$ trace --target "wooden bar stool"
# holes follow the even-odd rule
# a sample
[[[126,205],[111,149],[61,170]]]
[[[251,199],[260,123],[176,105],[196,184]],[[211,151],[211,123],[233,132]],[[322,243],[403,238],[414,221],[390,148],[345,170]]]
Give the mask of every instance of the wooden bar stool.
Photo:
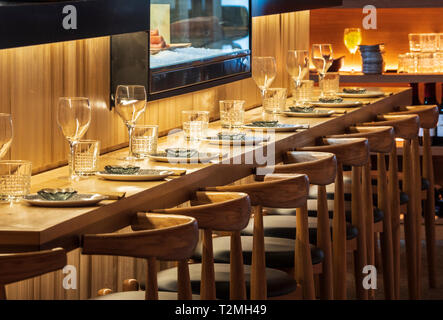
[[[82,254],[95,255],[108,255],[125,256],[146,259],[148,268],[147,271],[147,285],[145,291],[111,293],[98,298],[108,300],[138,300],[143,299],[150,300],[167,299],[172,299],[187,300],[192,298],[189,276],[188,259],[192,254],[198,242],[198,230],[197,221],[191,217],[156,214],[142,214],[144,230],[130,233],[117,233],[90,235],[84,235],[82,238]],[[163,293],[158,291],[157,279],[157,259],[165,261],[178,261],[178,295],[172,296],[168,293]]]
[[[355,265],[356,267],[355,278],[358,299],[368,299],[368,293],[363,287],[363,279],[362,270],[367,265],[366,226],[364,211],[362,207],[365,198],[363,193],[361,180],[362,176],[362,167],[368,163],[369,157],[368,139],[360,138],[339,139],[327,138],[320,141],[321,145],[296,148],[300,151],[312,151],[327,152],[335,154],[337,159],[337,172],[335,184],[334,201],[332,245],[334,254],[333,259],[334,285],[334,299],[346,299],[346,254],[347,250],[346,246],[346,218],[344,196],[343,165],[352,167],[352,224],[358,228],[357,245],[357,249],[354,254]]]
[[[284,164],[271,167],[261,168],[261,172],[266,172],[278,174],[307,174],[311,185],[317,186],[317,197],[318,201],[317,208],[317,217],[308,217],[310,243],[315,245],[323,251],[324,257],[321,270],[314,269],[314,274],[318,274],[320,279],[319,283],[320,285],[319,295],[321,299],[333,299],[332,249],[331,244],[331,238],[329,214],[327,209],[326,186],[335,181],[337,166],[335,155],[331,153],[294,151],[292,152],[287,152],[284,157]],[[296,209],[266,208],[262,211],[266,214],[263,218],[264,232],[264,237],[272,237],[296,239],[297,230]],[[255,221],[251,220],[246,229],[242,230],[242,235],[253,235]],[[256,175],[256,180],[260,180],[262,177]]]
[[[390,154],[389,183],[393,201],[391,201],[392,229],[394,260],[394,277],[396,292],[396,297],[399,297],[400,251],[400,204],[406,203],[408,213],[405,219],[405,233],[407,264],[409,295],[411,299],[419,299],[419,287],[418,260],[417,248],[419,245],[418,240],[417,215],[419,211],[417,206],[418,198],[417,188],[420,184],[417,176],[419,168],[418,153],[418,141],[419,119],[417,115],[385,115],[377,117],[376,121],[359,124],[359,126],[393,126],[396,138],[404,139],[403,164],[403,191],[407,196],[407,200],[401,200],[405,198],[399,191],[399,187],[397,170],[397,151],[395,147]],[[396,196],[398,193],[400,196],[400,202]]]
[[[65,250],[61,248],[56,248],[56,249],[37,252],[10,254],[0,254],[0,300],[6,300],[6,292],[5,285],[38,276],[64,268],[67,262],[67,259]]]
[[[395,112],[388,114],[393,115],[415,114],[419,116],[419,120],[420,126],[423,130],[423,140],[422,179],[425,179],[422,183],[422,200],[424,200],[424,215],[426,238],[426,242],[428,269],[428,279],[430,288],[436,288],[436,258],[435,235],[435,192],[434,172],[432,156],[430,129],[435,128],[438,122],[438,106],[421,105],[423,106],[408,106],[395,109]]]
[[[347,129],[346,134],[329,136],[332,138],[364,138],[368,139],[369,147],[370,152],[377,154],[377,206],[383,211],[383,220],[377,220],[374,214],[372,198],[371,167],[370,161],[364,166],[363,179],[362,177],[366,203],[363,208],[366,212],[366,222],[368,258],[368,264],[375,265],[375,256],[374,239],[376,239],[376,233],[380,233],[380,237],[383,256],[383,273],[385,298],[391,300],[396,298],[395,291],[396,293],[395,285],[400,285],[394,281],[394,271],[392,229],[391,206],[389,201],[398,201],[398,193],[393,195],[388,187],[388,183],[386,167],[386,155],[390,154],[395,146],[394,127],[351,127]],[[371,294],[375,293],[371,290]]]
[[[254,217],[254,236],[241,236],[245,264],[251,265],[251,299],[263,299],[277,297],[285,299],[292,297],[284,293],[281,288],[276,287],[274,277],[270,272],[271,268],[286,269],[290,268],[294,269],[293,276],[297,282],[301,285],[304,299],[315,299],[313,272],[313,261],[320,264],[323,260],[323,253],[317,249],[314,253],[315,257],[311,258],[311,247],[309,243],[307,210],[306,205],[309,187],[309,182],[306,175],[269,174],[264,177],[264,182],[251,183],[242,185],[232,185],[206,188],[210,191],[237,192],[245,192],[251,197],[251,205],[255,206]],[[274,238],[265,239],[263,228],[263,214],[262,210],[264,206],[269,207],[297,208],[297,236],[295,240]],[[229,263],[229,252],[226,248],[228,239],[224,237],[214,238],[214,261],[224,264]]]

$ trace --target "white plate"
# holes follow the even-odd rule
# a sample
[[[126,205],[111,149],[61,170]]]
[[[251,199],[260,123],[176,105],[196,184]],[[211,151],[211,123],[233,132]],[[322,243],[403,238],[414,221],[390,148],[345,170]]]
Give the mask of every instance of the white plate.
[[[337,108],[354,107],[363,105],[363,102],[359,101],[345,101],[341,102],[329,103],[317,101],[315,101],[309,102],[314,106],[329,108]]]
[[[309,113],[299,112],[295,112],[287,111],[283,112],[283,114],[289,117],[296,117],[309,118],[313,118],[328,117],[336,113],[335,111],[329,110],[313,110],[315,111]]]
[[[208,137],[201,140],[211,144],[215,144],[225,146],[243,146],[256,145],[269,140],[269,137],[265,136],[261,137],[251,136],[247,136],[246,135],[245,140],[229,140],[217,139],[219,138],[215,136],[213,137]]]
[[[370,98],[381,97],[385,95],[385,93],[380,91],[367,91],[364,93],[349,93],[339,92],[337,95],[343,98]]]
[[[96,172],[96,175],[105,179],[111,180],[122,181],[148,181],[161,180],[169,176],[174,174],[173,172],[165,170],[145,169],[141,169],[135,174],[111,174],[104,171]]]
[[[244,129],[248,129],[254,131],[268,131],[283,132],[287,132],[294,131],[298,129],[308,129],[310,125],[306,124],[298,124],[294,125],[290,124],[282,124],[278,123],[285,126],[281,127],[264,127],[249,125],[244,125],[243,127]]]
[[[216,153],[212,153],[208,152],[208,153],[201,152],[198,156],[189,158],[181,157],[168,157],[166,156],[166,152],[162,152],[164,153],[153,154],[146,156],[151,160],[160,162],[179,163],[205,163],[210,161],[211,160],[216,159],[223,158],[224,154]]]
[[[23,200],[29,204],[36,206],[47,207],[75,207],[92,206],[96,204],[101,201],[109,199],[108,197],[103,195],[97,194],[74,194],[70,199],[66,200],[60,200],[56,201],[46,200],[42,198],[37,194],[32,194],[25,196]]]

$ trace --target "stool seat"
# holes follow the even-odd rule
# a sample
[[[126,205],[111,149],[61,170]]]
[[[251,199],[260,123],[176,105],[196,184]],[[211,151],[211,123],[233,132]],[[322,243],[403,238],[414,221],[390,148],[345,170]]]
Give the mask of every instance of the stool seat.
[[[265,237],[273,237],[291,239],[295,239],[296,233],[296,216],[269,215],[271,216],[263,216],[264,224],[264,233]],[[309,240],[312,245],[317,245],[317,217],[308,217],[309,229]],[[347,240],[355,239],[358,235],[358,229],[354,226],[349,223],[348,222],[346,230],[346,236]],[[253,221],[251,220],[247,227],[242,231],[242,235],[253,235]],[[331,228],[331,236],[332,234],[332,227]],[[332,220],[331,221],[330,221],[332,226]]]
[[[285,272],[274,269],[266,268],[267,292],[267,297],[273,297],[285,295],[295,291],[297,287],[297,282]],[[221,263],[214,264],[215,273],[216,299],[229,300],[230,268],[230,264]],[[177,268],[172,268],[158,272],[158,284],[159,290],[175,292],[177,289]],[[189,266],[190,278],[192,291],[195,295],[200,293],[201,264],[190,264]],[[247,296],[249,300],[250,294],[250,279],[251,267],[245,264],[244,268]]]
[[[145,300],[145,291],[140,290],[138,291],[133,291],[119,292],[113,293],[103,296],[96,297],[91,300]],[[178,300],[178,296],[176,292],[172,292],[158,291],[159,300]],[[200,300],[200,296],[192,294],[192,300]]]
[[[295,243],[292,239],[273,237],[265,237],[265,247],[266,267],[273,268],[294,268],[294,253]],[[219,237],[213,239],[214,262],[219,263],[230,263],[230,253],[229,249],[230,239],[229,237]],[[253,236],[241,236],[244,265],[251,265],[252,259]],[[313,265],[321,263],[324,258],[324,254],[322,250],[311,245],[311,259]],[[198,246],[192,258],[198,261],[201,259],[201,246]]]

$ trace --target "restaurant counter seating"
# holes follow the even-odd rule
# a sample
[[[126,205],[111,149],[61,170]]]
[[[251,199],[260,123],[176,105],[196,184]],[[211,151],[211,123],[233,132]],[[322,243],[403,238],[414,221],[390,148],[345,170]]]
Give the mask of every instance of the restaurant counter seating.
[[[336,160],[335,155],[331,153],[313,152],[287,152],[284,157],[285,159],[285,164],[271,167],[260,168],[262,172],[271,172],[277,174],[307,174],[311,185],[317,186],[318,196],[318,218],[314,217],[308,217],[309,229],[309,241],[319,249],[323,251],[324,258],[320,268],[315,267],[320,264],[314,265],[314,274],[319,276],[319,292],[316,294],[322,299],[333,299],[333,287],[331,234],[330,227],[330,221],[327,209],[326,191],[325,186],[334,182],[336,175]],[[265,245],[272,240],[278,241],[274,238],[296,239],[297,227],[296,208],[284,209],[264,207],[263,211],[265,214],[263,218]],[[247,227],[242,232],[243,235],[252,236],[254,231],[254,220],[251,219]],[[350,225],[348,225],[347,232],[347,239],[353,240],[358,231]],[[263,176],[256,176],[257,180],[263,179]]]
[[[45,250],[36,252],[9,254],[0,254],[0,300],[6,300],[6,292],[5,285],[24,280],[64,268],[67,263],[66,251],[60,247],[52,250]]]
[[[394,112],[388,113],[392,115],[415,114],[419,116],[420,128],[424,130],[422,139],[423,151],[421,172],[422,174],[421,194],[424,201],[424,215],[426,239],[426,245],[428,269],[428,280],[430,288],[436,288],[436,261],[435,216],[435,192],[434,171],[432,158],[431,139],[430,130],[437,126],[439,116],[438,107],[434,105],[421,105],[417,106],[396,107]]]
[[[323,260],[323,253],[320,249],[312,248],[309,243],[308,220],[306,205],[309,183],[306,175],[269,174],[264,177],[264,182],[259,182],[240,185],[231,185],[205,188],[207,191],[230,192],[245,192],[251,197],[251,205],[255,206],[254,215],[254,227],[253,236],[242,236],[241,240],[245,265],[251,265],[251,299],[282,298],[290,298],[293,294],[298,297],[297,292],[293,292],[296,287],[289,288],[288,285],[298,283],[303,291],[303,299],[315,299],[315,294],[312,264],[320,264]],[[278,206],[289,208],[298,208],[297,222],[298,230],[296,240],[274,238],[269,241],[264,237],[262,207],[273,207]],[[214,239],[214,260],[220,267],[228,264],[231,260],[228,248],[229,238],[221,236]],[[271,267],[281,269],[294,268],[289,277],[286,272],[273,269]],[[202,251],[197,250],[194,258],[199,259],[202,255]],[[283,286],[286,277],[297,280],[287,281]]]
[[[390,182],[392,190],[391,213],[392,211],[392,229],[394,260],[394,281],[398,284],[400,280],[400,211],[398,203],[407,205],[407,209],[404,222],[405,232],[406,251],[409,295],[410,299],[418,299],[420,295],[420,286],[419,273],[421,261],[420,248],[420,230],[421,212],[419,196],[421,190],[418,148],[419,117],[416,115],[379,115],[375,121],[359,124],[359,126],[393,126],[396,138],[404,139],[403,150],[402,175],[403,179],[402,190],[407,196],[406,198],[398,191],[399,185],[398,180],[400,176],[394,174],[397,170],[397,151],[394,147],[390,155]],[[396,296],[399,296],[399,285],[395,285],[396,289]],[[394,196],[398,194],[399,200]]]
[[[147,286],[145,291],[132,291],[113,293],[109,290],[103,290],[106,294],[96,299],[103,300],[156,300],[160,299],[169,300],[173,299],[186,300],[199,297],[192,297],[189,278],[188,259],[198,243],[198,228],[196,219],[179,215],[149,214],[139,213],[138,218],[143,220],[144,231],[125,233],[95,234],[84,235],[82,239],[82,254],[91,255],[109,255],[133,257],[147,259]],[[157,260],[168,261],[178,261],[178,294],[173,294],[166,292],[159,292],[157,282]]]

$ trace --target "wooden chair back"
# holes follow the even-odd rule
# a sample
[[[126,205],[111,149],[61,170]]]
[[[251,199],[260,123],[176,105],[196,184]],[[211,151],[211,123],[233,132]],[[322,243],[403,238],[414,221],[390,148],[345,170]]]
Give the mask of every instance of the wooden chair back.
[[[242,300],[246,299],[246,285],[244,277],[244,273],[242,249],[240,235],[240,231],[246,227],[249,221],[251,212],[251,206],[249,197],[246,193],[232,192],[206,192],[202,191],[196,193],[191,200],[191,206],[176,208],[151,210],[152,212],[173,215],[178,215],[191,217],[197,220],[199,229],[203,229],[202,248],[202,268],[200,294],[202,300],[216,300],[215,272],[212,241],[213,231],[224,231],[231,232],[230,287],[230,298],[234,300]],[[135,230],[143,230],[146,226],[143,216],[138,215],[137,220],[131,227]]]
[[[193,253],[198,241],[198,230],[197,221],[193,218],[185,216],[144,213],[138,213],[137,219],[143,227],[133,229],[144,230],[130,233],[121,233],[99,234],[84,235],[82,238],[82,254],[126,256],[146,259],[148,267],[146,281],[147,283],[145,296],[147,300],[158,300],[157,273],[157,259],[168,261],[179,261],[179,288],[178,295],[179,299],[191,299],[191,290],[189,276],[189,270],[187,266],[187,260]]]
[[[5,285],[19,281],[25,280],[30,278],[61,269],[67,264],[67,260],[66,251],[61,248],[36,252],[11,254],[0,254],[0,300],[6,299]]]
[[[372,127],[377,126],[390,126],[394,127],[396,137],[408,140],[412,140],[418,136],[419,126],[419,116],[414,114],[410,115],[378,115],[376,121],[362,123],[357,126],[368,126]]]
[[[415,114],[419,116],[419,122],[420,127],[424,129],[428,129],[435,128],[438,122],[439,113],[438,112],[438,107],[435,105],[418,105],[414,106],[410,106],[400,107],[393,110],[395,111],[387,114],[390,115],[408,115]]]

